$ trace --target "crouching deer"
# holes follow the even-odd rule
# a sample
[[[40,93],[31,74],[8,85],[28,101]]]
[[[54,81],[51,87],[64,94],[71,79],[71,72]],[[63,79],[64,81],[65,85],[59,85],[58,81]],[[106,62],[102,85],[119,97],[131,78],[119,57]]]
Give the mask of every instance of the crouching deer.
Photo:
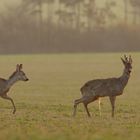
[[[7,93],[13,85],[14,84],[18,81],[27,81],[29,80],[26,76],[24,72],[22,70],[22,64],[18,65],[20,64],[17,64],[15,72],[13,72],[13,74],[8,78],[10,79],[5,80],[7,79],[0,78],[0,96],[4,99],[10,100],[13,106],[14,110],[13,111],[13,115],[16,111],[16,109],[13,99],[7,95]]]
[[[127,56],[123,56],[125,57],[120,59],[122,60],[124,67],[123,73],[120,77],[116,78],[100,79],[99,79],[88,81],[81,89],[82,98],[75,100],[74,105],[74,109],[73,116],[77,115],[76,114],[77,105],[80,103],[83,103],[87,113],[89,117],[91,116],[88,110],[88,109],[87,105],[92,102],[100,98],[100,97],[104,97],[108,96],[110,100],[112,108],[112,117],[114,117],[114,113],[115,105],[116,96],[122,95],[123,93],[123,91],[128,82],[130,75],[132,67],[132,59],[130,55],[129,58]]]

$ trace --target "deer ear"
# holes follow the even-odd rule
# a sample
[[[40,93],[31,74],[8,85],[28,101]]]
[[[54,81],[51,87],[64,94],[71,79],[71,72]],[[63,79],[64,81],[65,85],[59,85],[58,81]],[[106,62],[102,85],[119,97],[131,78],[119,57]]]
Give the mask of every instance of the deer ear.
[[[21,70],[23,66],[21,63],[19,66],[19,70]]]
[[[17,64],[16,67],[16,71],[19,71],[19,64]]]
[[[124,65],[125,65],[126,62],[125,61],[121,56],[121,59]]]

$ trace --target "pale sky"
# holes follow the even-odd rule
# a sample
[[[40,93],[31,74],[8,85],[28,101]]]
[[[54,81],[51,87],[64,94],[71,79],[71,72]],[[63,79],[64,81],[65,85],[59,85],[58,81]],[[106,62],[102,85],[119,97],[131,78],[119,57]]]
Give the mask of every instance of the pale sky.
[[[0,10],[3,10],[4,9],[6,5],[11,5],[20,3],[21,0],[0,0]]]
[[[0,5],[3,6],[5,4],[10,4],[17,3],[21,0],[0,0]]]

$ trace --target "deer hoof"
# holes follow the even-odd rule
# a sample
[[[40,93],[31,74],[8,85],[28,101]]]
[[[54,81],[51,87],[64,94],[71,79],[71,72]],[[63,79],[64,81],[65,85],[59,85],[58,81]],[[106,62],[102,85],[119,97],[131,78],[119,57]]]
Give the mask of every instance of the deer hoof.
[[[14,109],[13,114],[15,114],[16,110],[15,111]]]

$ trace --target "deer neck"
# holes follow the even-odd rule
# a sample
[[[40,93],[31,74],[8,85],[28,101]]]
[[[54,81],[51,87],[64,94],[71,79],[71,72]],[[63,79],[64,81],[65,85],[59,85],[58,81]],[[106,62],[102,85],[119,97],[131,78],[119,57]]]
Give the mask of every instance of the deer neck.
[[[9,88],[14,85],[17,81],[19,81],[17,77],[15,76],[10,76],[8,80],[7,81],[7,88]]]
[[[130,72],[129,74],[125,68],[122,75],[120,78],[122,85],[124,88],[126,86],[130,77]]]

